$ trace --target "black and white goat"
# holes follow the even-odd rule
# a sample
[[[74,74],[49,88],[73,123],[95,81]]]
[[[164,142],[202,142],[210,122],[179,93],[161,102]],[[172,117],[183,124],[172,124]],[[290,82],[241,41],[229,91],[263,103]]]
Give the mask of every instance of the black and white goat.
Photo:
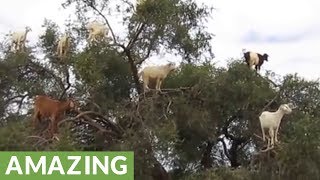
[[[262,55],[258,53],[250,51],[245,52],[244,48],[243,51],[243,52],[245,60],[249,68],[253,70],[255,68],[252,66],[255,66],[256,71],[259,71],[264,61],[268,61],[268,54],[265,53]]]

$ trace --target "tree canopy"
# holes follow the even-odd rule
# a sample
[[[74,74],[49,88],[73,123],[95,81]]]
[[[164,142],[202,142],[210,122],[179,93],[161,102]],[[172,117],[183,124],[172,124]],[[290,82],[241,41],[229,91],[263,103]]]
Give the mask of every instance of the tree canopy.
[[[76,20],[65,24],[72,37],[71,49],[66,58],[60,60],[56,55],[56,48],[60,35],[64,33],[53,20],[44,20],[45,34],[40,34],[36,47],[28,46],[26,52],[11,53],[9,45],[2,41],[0,48],[0,136],[0,150],[63,151],[79,150],[84,151],[135,151],[135,179],[157,180],[178,179],[320,179],[320,88],[318,80],[307,80],[293,73],[279,78],[270,70],[264,75],[250,70],[242,59],[226,60],[227,67],[216,66],[212,61],[214,57],[212,44],[213,34],[206,29],[205,22],[212,14],[212,8],[198,4],[193,0],[147,0],[137,3],[125,0],[118,1],[98,0],[67,0],[62,4],[64,8],[75,7]],[[41,93],[57,99],[64,99],[70,95],[76,99],[82,113],[69,113],[60,125],[59,132],[60,141],[44,138],[32,128],[33,98]],[[161,93],[154,90],[144,94],[138,75],[138,71],[142,63],[158,54],[171,54],[183,59],[178,70],[170,74],[164,81]],[[280,143],[272,150],[265,152],[260,152],[267,144],[261,140],[261,131],[258,117],[263,110],[276,111],[281,104],[293,102],[298,107],[290,114],[285,116],[281,122],[279,136]],[[109,40],[90,46],[86,44],[87,33],[85,26],[92,18],[100,20],[109,28]],[[120,16],[122,27],[120,34],[119,26],[112,26],[110,17]]]

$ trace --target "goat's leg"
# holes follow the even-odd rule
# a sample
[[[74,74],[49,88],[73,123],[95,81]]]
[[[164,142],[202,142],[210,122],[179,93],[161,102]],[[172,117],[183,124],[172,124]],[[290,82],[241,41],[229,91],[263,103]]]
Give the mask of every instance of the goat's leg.
[[[25,42],[21,42],[20,44],[21,52],[25,52]]]
[[[63,51],[63,57],[66,57],[67,55],[67,46],[64,46]]]
[[[160,92],[163,92],[161,90],[161,86],[163,81],[161,78],[159,81],[159,83],[158,87]]]
[[[145,91],[149,90],[149,86],[148,88],[149,82],[149,77],[145,77],[143,80],[144,90]]]
[[[93,34],[92,39],[95,43],[98,43],[97,36],[97,34]]]
[[[275,146],[274,145],[274,130],[275,129],[271,128],[269,130],[269,135],[271,139],[271,147]]]
[[[12,42],[11,49],[12,52],[15,52],[16,48],[16,43],[14,42]]]
[[[262,138],[264,142],[265,140],[265,132],[263,127],[261,125],[262,134]]]
[[[275,143],[276,143],[280,142],[278,140],[277,133],[278,135],[279,126],[278,126],[275,131]]]
[[[62,57],[63,55],[63,46],[61,46],[59,50],[60,52],[59,51],[59,56]]]
[[[160,86],[159,88],[160,82],[160,78],[157,77],[156,82],[156,90],[159,91],[160,91]]]
[[[58,44],[56,53],[59,58],[59,56],[60,50],[59,45],[60,44]]]
[[[61,47],[59,47],[58,54],[59,59],[62,55]]]
[[[51,118],[50,124],[51,126],[50,133],[51,131],[51,136],[53,136],[56,132],[57,134],[57,123],[58,117],[55,115],[54,114]]]
[[[57,129],[58,129],[57,125],[58,125],[56,120],[54,120],[52,124],[52,132],[53,136],[55,134],[57,134]]]
[[[250,64],[249,62],[250,66],[249,64],[251,70],[254,70],[254,66],[253,68],[254,65],[250,60]]]
[[[267,137],[267,149],[271,148],[270,147],[270,143],[271,139]]]
[[[35,112],[32,119],[32,124],[34,128],[36,128],[38,124],[39,120],[39,112]]]
[[[88,37],[87,40],[90,45],[92,44],[92,40],[93,36],[92,38],[92,33],[90,32]]]
[[[20,42],[18,41],[16,45],[16,52],[20,51]]]

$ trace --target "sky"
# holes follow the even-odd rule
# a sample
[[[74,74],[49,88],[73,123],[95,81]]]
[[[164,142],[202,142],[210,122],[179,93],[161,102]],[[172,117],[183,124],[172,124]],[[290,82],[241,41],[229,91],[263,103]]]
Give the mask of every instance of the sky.
[[[214,61],[220,66],[225,66],[228,58],[242,58],[242,48],[263,54],[266,53],[269,55],[269,61],[264,63],[261,71],[270,70],[280,75],[297,72],[299,75],[309,79],[316,79],[320,77],[320,73],[319,69],[320,65],[320,13],[317,12],[320,7],[320,0],[217,0],[213,1],[205,0],[196,0],[199,4],[203,3],[215,8],[212,15],[207,24],[209,32],[215,34],[212,44],[215,55]],[[61,6],[62,0],[12,0],[8,1],[4,1],[0,7],[0,39],[10,31],[23,30],[26,25],[30,26],[33,30],[28,35],[28,39],[32,45],[37,42],[39,36],[44,30],[41,26],[46,18],[52,20],[58,24],[63,28],[64,21],[73,14],[72,10],[64,10]],[[117,26],[116,18],[112,18],[111,22],[112,26]]]

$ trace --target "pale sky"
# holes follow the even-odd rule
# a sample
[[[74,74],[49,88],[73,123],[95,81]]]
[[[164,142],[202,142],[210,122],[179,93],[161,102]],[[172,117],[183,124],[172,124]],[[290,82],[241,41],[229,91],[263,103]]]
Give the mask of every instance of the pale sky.
[[[281,75],[297,72],[300,75],[309,79],[316,79],[320,77],[320,55],[319,51],[320,43],[320,13],[318,13],[320,6],[320,0],[217,0],[213,1],[205,0],[196,0],[197,2],[209,5],[213,5],[215,9],[212,16],[208,23],[208,31],[215,34],[212,44],[216,58],[212,60],[220,65],[225,66],[227,58],[237,58],[241,57],[243,48],[261,53],[265,53],[269,54],[269,61],[264,63],[262,69],[265,70],[271,70]],[[38,36],[44,31],[41,27],[45,18],[55,21],[63,28],[64,20],[73,14],[72,11],[64,10],[60,5],[63,0],[11,0],[9,1],[3,1],[0,7],[0,39],[10,31],[14,31],[18,29],[23,30],[26,25],[31,26],[32,32],[28,35],[28,39],[32,45],[38,40]],[[113,16],[111,24],[115,26],[117,22]],[[122,31],[116,31],[117,35]]]

